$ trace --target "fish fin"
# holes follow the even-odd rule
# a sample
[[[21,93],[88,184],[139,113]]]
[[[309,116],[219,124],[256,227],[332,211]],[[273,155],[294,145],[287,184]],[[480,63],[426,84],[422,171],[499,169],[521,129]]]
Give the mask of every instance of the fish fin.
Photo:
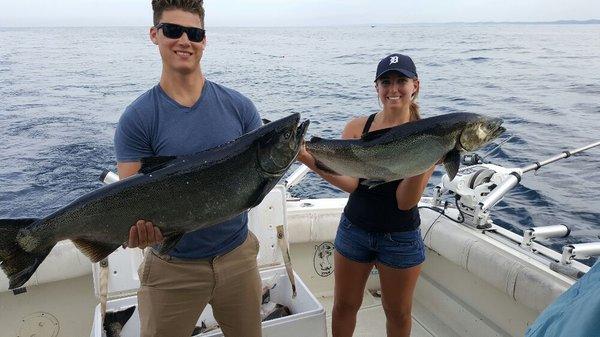
[[[120,246],[119,244],[113,244],[94,241],[89,240],[81,238],[72,239],[72,241],[76,247],[94,263],[98,262],[102,260],[108,256]]]
[[[309,141],[310,143],[314,143],[319,142],[324,140],[323,138],[315,136],[313,136]]]
[[[261,119],[264,125],[265,125],[272,122],[271,121],[271,120],[263,118]]]
[[[363,180],[359,183],[362,185],[366,186],[370,189],[386,183],[388,182],[386,181],[380,180],[366,179],[368,180]]]
[[[162,255],[167,253],[176,246],[177,242],[178,243],[185,233],[183,232],[177,232],[166,237],[161,246],[158,253]]]
[[[340,174],[327,166],[327,165],[320,161],[315,159],[315,166],[322,171],[329,174],[339,176]]]
[[[18,248],[17,236],[20,230],[27,227],[39,219],[33,218],[22,218],[20,219],[0,219],[0,259],[2,259],[10,257],[14,251],[14,250]]]
[[[453,180],[457,173],[459,169],[460,165],[460,153],[458,150],[454,149],[449,152],[446,155],[443,162],[446,170],[450,178],[450,180]]]
[[[40,219],[29,218],[27,219],[0,219],[0,266],[6,275],[9,281],[9,289],[14,289],[20,287],[27,282],[53,248],[51,247],[40,252],[26,252],[19,244],[17,239],[22,230]]]
[[[391,128],[383,128],[385,129],[381,129],[365,133],[361,135],[361,140],[364,141],[370,141],[376,139],[380,137],[384,134],[388,132]]]
[[[31,277],[50,252],[52,247],[41,253],[30,253],[20,249],[14,253],[12,257],[1,261],[1,267],[9,280],[9,289],[14,289],[23,286]]]
[[[147,174],[162,168],[166,166],[170,162],[176,159],[176,156],[157,156],[153,157],[145,157],[140,160],[142,165],[139,171],[139,173]]]
[[[119,337],[122,330],[125,325],[131,317],[135,311],[136,306],[132,306],[128,308],[120,311],[110,312],[106,312],[103,324],[104,329],[106,333],[106,337]]]

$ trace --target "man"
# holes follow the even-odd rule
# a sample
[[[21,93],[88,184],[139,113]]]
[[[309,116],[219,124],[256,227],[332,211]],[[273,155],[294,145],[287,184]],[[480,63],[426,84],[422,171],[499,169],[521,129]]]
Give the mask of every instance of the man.
[[[223,144],[257,128],[263,123],[251,101],[239,93],[204,79],[200,63],[206,44],[203,4],[201,0],[152,0],[155,24],[150,30],[150,38],[158,47],[162,61],[162,72],[160,82],[128,106],[119,121],[115,135],[115,145],[118,171],[121,179],[137,173],[141,166],[141,158],[155,156],[171,156],[191,154]],[[168,255],[159,255],[153,248],[149,249],[139,270],[140,286],[138,297],[141,331],[141,337],[158,336],[187,337],[191,335],[200,314],[208,302],[211,306],[215,317],[226,336],[261,336],[260,313],[261,282],[257,267],[258,240],[247,228],[247,214],[243,213],[233,219],[211,227],[186,234]],[[163,239],[159,229],[142,219],[131,228],[128,246],[143,248],[154,245]]]
[[[600,294],[600,260],[597,260],[593,267],[573,285],[551,303],[526,330],[525,337],[543,337],[547,336],[566,337],[581,337],[600,336],[600,330]]]

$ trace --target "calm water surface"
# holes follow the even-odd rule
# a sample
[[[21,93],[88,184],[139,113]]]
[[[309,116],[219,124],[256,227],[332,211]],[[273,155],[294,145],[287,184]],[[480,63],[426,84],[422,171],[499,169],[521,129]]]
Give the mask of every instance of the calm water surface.
[[[503,118],[512,139],[489,157],[494,163],[518,167],[600,139],[600,25],[459,24],[364,27],[278,28],[208,28],[208,45],[204,55],[203,68],[207,78],[240,91],[253,100],[264,118],[276,119],[297,111],[311,120],[309,135],[338,138],[346,121],[354,116],[367,115],[380,109],[373,86],[374,69],[379,59],[392,52],[406,53],[415,59],[421,80],[420,103],[424,117],[453,112],[474,112]],[[100,185],[97,178],[103,168],[115,169],[112,139],[115,125],[125,106],[158,81],[161,64],[157,49],[147,38],[147,27],[119,28],[0,28],[0,217],[39,217],[47,214]],[[557,250],[565,243],[600,240],[600,148],[582,155],[553,164],[525,177],[522,185],[511,192],[493,213],[494,220],[519,233],[523,228],[564,223],[574,228],[570,239],[551,242]],[[300,197],[332,197],[345,195],[311,173],[292,193]],[[441,168],[435,172],[429,188],[438,183],[442,173]]]

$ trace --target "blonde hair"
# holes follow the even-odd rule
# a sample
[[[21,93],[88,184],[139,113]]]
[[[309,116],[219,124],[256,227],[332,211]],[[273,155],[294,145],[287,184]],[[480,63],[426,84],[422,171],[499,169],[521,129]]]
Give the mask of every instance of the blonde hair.
[[[413,95],[411,99],[412,99],[409,109],[410,113],[410,120],[413,121],[419,120],[421,119],[420,112],[420,107],[417,102],[420,86]]]

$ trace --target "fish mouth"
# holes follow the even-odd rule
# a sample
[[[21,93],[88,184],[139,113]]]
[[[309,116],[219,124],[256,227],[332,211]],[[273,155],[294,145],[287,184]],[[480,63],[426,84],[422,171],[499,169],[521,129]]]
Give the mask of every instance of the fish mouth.
[[[310,124],[310,120],[306,120],[295,127],[295,133],[294,152],[295,150],[294,160],[291,161],[290,164],[296,159],[299,153],[300,148],[303,141],[309,125]],[[289,167],[288,165],[288,167],[283,170],[287,170]]]
[[[492,137],[495,138],[496,138],[506,131],[506,128],[502,127],[503,126],[498,126],[496,130],[493,133]]]
[[[299,125],[297,126],[296,135],[296,139],[303,140],[308,128],[309,124],[310,124],[310,120],[306,120]]]
[[[295,113],[280,120],[266,124],[267,128],[270,124],[272,128],[266,136],[265,145],[258,147],[259,165],[262,172],[271,175],[280,175],[287,171],[297,157],[299,152],[310,121],[308,119],[300,124],[300,114]]]
[[[507,129],[502,126],[503,120],[499,118],[495,118],[489,122],[488,127],[491,131],[489,138],[490,139],[494,139],[496,138],[506,131],[506,130]]]
[[[300,151],[301,144],[303,143],[308,127],[310,123],[310,120],[305,120],[305,121],[301,123],[296,127],[295,136],[295,145],[294,143],[295,149],[294,147],[295,153],[294,160],[296,159]]]

